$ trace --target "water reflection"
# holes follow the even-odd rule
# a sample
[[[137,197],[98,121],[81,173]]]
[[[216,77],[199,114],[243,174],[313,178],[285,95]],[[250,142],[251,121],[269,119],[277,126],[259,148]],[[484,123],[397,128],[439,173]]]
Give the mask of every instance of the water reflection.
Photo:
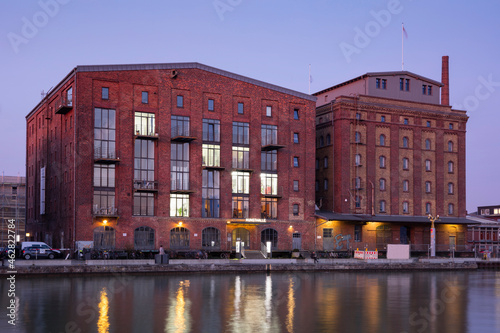
[[[108,333],[109,331],[109,326],[110,326],[108,314],[109,308],[109,302],[105,287],[103,289],[100,294],[100,302],[98,306],[99,310],[99,317],[97,325],[99,333]]]
[[[242,274],[135,276],[133,282],[118,277],[50,278],[20,278],[15,282],[19,309],[16,328],[21,332],[257,332],[317,332],[326,331],[349,332],[441,332],[500,331],[500,273],[477,270],[477,272],[404,272],[363,273],[357,272]],[[4,305],[8,302],[5,283],[0,283],[0,298]],[[1,333],[10,328],[5,320],[0,323]]]

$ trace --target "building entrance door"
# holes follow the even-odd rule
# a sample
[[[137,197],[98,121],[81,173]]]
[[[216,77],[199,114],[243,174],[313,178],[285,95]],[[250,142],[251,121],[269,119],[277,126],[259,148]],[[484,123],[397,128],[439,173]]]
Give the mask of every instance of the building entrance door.
[[[324,228],[323,231],[323,250],[326,251],[333,251],[334,249],[334,244],[333,229],[331,228]]]
[[[297,249],[301,250],[301,234],[299,233],[293,233],[292,238],[292,249]]]
[[[233,230],[232,235],[232,247],[236,249],[236,242],[239,238],[241,240],[240,241],[244,242],[244,248],[249,250],[250,246],[250,234],[248,230],[244,228],[237,228]]]

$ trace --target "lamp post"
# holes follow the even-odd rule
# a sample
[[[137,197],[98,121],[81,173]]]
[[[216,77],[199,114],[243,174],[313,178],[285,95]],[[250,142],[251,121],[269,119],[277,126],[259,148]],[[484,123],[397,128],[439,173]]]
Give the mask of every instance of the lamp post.
[[[430,214],[429,213],[428,218],[431,222],[430,236],[431,256],[431,257],[435,257],[436,255],[436,234],[434,222],[439,220],[439,215],[436,215],[435,217]]]

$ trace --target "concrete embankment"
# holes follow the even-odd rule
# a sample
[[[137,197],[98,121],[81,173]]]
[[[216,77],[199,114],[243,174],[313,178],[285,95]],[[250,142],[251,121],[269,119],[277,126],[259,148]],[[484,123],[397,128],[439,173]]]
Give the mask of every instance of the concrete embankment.
[[[316,263],[311,259],[253,259],[231,260],[218,259],[210,260],[182,260],[178,259],[170,260],[168,264],[155,264],[154,260],[31,260],[17,259],[14,264],[14,268],[8,266],[8,262],[4,261],[0,271],[0,275],[10,275],[13,271],[17,275],[51,275],[58,274],[67,275],[78,274],[157,274],[181,272],[205,272],[209,273],[232,272],[256,272],[279,271],[285,272],[302,271],[346,271],[350,270],[357,271],[395,270],[399,271],[412,270],[474,270],[478,268],[478,262],[474,259],[425,259],[391,260],[386,259],[370,260],[342,259],[323,259]]]

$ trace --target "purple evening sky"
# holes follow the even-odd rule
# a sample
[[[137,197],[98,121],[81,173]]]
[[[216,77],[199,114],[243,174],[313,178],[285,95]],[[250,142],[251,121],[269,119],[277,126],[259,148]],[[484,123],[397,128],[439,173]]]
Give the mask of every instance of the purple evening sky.
[[[370,1],[226,0],[142,1],[52,0],[30,1],[5,0],[0,2],[0,170],[7,175],[25,174],[25,117],[40,100],[42,90],[46,91],[56,84],[77,65],[173,62],[197,62],[306,93],[308,89],[308,68],[311,63],[312,75],[311,93],[368,72],[401,70],[402,21],[409,37],[404,41],[404,69],[440,82],[441,78],[441,56],[450,55],[450,101],[454,108],[467,110],[469,116],[467,136],[467,210],[472,213],[480,205],[500,204],[498,166],[500,158],[495,153],[500,141],[500,113],[496,110],[500,102],[500,67],[497,62],[500,51],[499,22],[500,1],[474,1],[394,0]]]

